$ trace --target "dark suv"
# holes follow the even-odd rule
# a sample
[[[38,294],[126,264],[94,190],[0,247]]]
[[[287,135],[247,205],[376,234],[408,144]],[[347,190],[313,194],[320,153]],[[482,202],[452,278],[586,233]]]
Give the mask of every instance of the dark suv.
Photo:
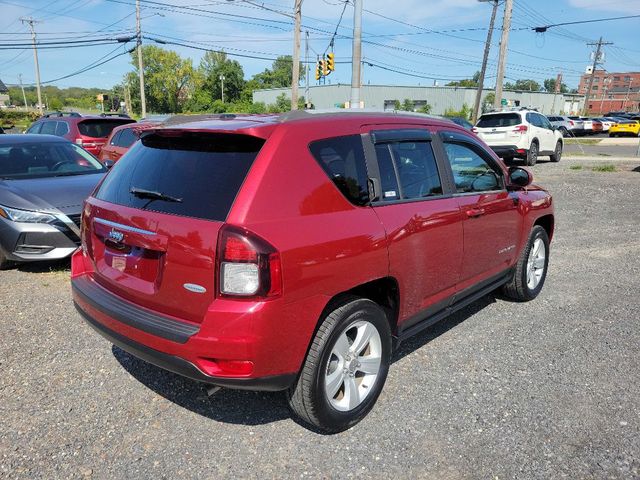
[[[114,128],[121,125],[135,122],[135,120],[123,115],[109,115],[105,114],[96,116],[82,115],[75,112],[56,112],[46,114],[31,125],[25,133],[30,134],[45,134],[54,135],[65,138],[80,146],[97,157],[110,134]]]
[[[201,382],[241,389],[286,390],[291,408],[304,422],[333,433],[354,425],[368,413],[384,386],[394,346],[500,286],[508,296],[520,301],[535,299],[544,284],[555,220],[550,193],[532,184],[531,174],[523,168],[508,168],[478,137],[451,122],[418,115],[351,112],[333,114],[303,112],[281,116],[225,116],[147,130],[85,203],[82,222],[82,246],[72,258],[72,292],[77,310],[94,329],[121,348],[146,361]]]

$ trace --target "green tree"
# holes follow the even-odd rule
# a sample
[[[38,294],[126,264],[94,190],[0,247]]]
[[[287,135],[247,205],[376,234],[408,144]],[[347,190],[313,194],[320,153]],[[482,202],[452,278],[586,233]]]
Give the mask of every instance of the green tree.
[[[485,96],[483,101],[482,104],[482,108],[481,108],[483,113],[490,110],[492,108],[495,101],[495,92],[490,92]]]
[[[552,78],[548,78],[550,79],[546,79],[543,81],[544,89],[548,92],[555,92],[556,86],[556,79]],[[561,83],[560,88],[560,93],[566,93],[570,92],[568,87],[565,83]]]
[[[247,82],[241,96],[243,101],[252,101],[253,91],[258,89],[279,88],[291,87],[292,71],[293,64],[291,56],[279,56],[273,63],[270,69],[266,69],[262,72],[255,75]],[[304,65],[300,62],[300,72],[304,72]],[[301,74],[301,79],[304,77]]]
[[[428,114],[431,113],[432,106],[428,103],[423,104],[418,110],[419,114],[420,113]]]
[[[239,62],[228,59],[226,53],[222,52],[207,51],[203,57],[199,66],[199,71],[203,78],[202,89],[209,93],[211,100],[222,99],[222,82],[220,77],[224,75],[224,99],[228,102],[233,102],[239,100],[245,83],[243,69]]]
[[[446,84],[446,86],[469,87],[477,87],[479,81],[480,73],[478,70],[473,76],[471,79],[464,79],[457,81],[453,81]]]
[[[534,91],[540,91],[541,87],[539,83],[534,80],[528,79],[521,79],[515,81],[515,83],[506,82],[504,88],[507,90]]]
[[[394,100],[394,110],[396,111],[400,111],[402,109],[402,105],[400,101],[398,100]]]
[[[180,113],[190,97],[194,92],[194,71],[191,60],[182,58],[175,52],[151,45],[142,46],[144,66],[147,108],[148,112],[167,113]],[[134,111],[140,112],[139,78],[137,54],[132,51],[131,62],[134,67],[134,71],[127,74],[124,81],[129,87]]]
[[[406,111],[413,112],[414,110],[414,103],[411,99],[407,98],[403,101],[401,108],[401,110]]]

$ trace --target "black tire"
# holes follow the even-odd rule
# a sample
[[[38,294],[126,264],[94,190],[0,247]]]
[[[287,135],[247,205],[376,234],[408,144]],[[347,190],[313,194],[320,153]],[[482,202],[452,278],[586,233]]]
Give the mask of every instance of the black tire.
[[[534,140],[531,144],[526,157],[525,162],[527,166],[533,166],[536,164],[538,155],[539,149],[537,141]]]
[[[563,146],[562,141],[558,140],[555,147],[554,154],[551,154],[550,157],[551,162],[559,162],[561,159],[563,148]]]
[[[373,407],[384,385],[388,371],[392,352],[391,330],[386,315],[382,308],[372,301],[353,296],[348,296],[332,306],[329,313],[323,319],[311,345],[299,376],[296,382],[287,393],[289,406],[293,412],[302,422],[327,433],[336,433],[348,429],[364,418]],[[332,356],[332,350],[340,337],[355,321],[365,320],[375,327],[380,336],[381,344],[381,361],[377,376],[361,403],[351,410],[341,412],[331,404],[326,393],[325,380]],[[341,394],[339,389],[337,395]]]
[[[15,262],[9,261],[0,249],[0,270],[6,270],[12,268],[15,264]]]
[[[549,238],[547,232],[543,227],[536,225],[532,230],[527,243],[520,256],[517,262],[513,276],[503,287],[503,293],[512,299],[518,301],[530,301],[537,297],[541,290],[545,282],[548,268],[549,256]],[[528,287],[527,280],[527,269],[530,252],[534,244],[537,239],[540,239],[544,245],[546,253],[542,275],[534,289]]]
[[[609,137],[615,137],[618,135],[614,133],[609,133]]]

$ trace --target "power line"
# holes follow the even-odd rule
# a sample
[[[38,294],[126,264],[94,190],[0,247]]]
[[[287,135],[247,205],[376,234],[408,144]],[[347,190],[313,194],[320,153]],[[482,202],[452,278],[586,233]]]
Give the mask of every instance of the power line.
[[[561,26],[566,25],[571,25],[592,23],[619,20],[636,18],[640,18],[640,15],[629,15],[625,16],[614,17],[595,19],[580,21],[565,22],[561,23],[547,25],[539,27],[534,27],[533,30],[539,33],[546,32],[549,28]]]

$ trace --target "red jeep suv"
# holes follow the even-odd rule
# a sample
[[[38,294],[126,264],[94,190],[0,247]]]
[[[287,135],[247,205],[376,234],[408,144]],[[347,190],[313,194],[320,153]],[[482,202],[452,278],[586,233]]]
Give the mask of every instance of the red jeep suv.
[[[114,167],[84,204],[81,233],[82,245],[72,259],[72,293],[77,310],[96,331],[130,354],[195,380],[225,387],[262,390],[286,390],[291,408],[305,423],[329,432],[343,431],[361,420],[373,406],[384,385],[394,346],[500,286],[508,296],[520,301],[535,299],[544,284],[554,223],[552,199],[523,168],[508,168],[479,138],[451,122],[420,115],[355,112],[314,114],[300,112],[278,116],[220,116],[150,129]]]

